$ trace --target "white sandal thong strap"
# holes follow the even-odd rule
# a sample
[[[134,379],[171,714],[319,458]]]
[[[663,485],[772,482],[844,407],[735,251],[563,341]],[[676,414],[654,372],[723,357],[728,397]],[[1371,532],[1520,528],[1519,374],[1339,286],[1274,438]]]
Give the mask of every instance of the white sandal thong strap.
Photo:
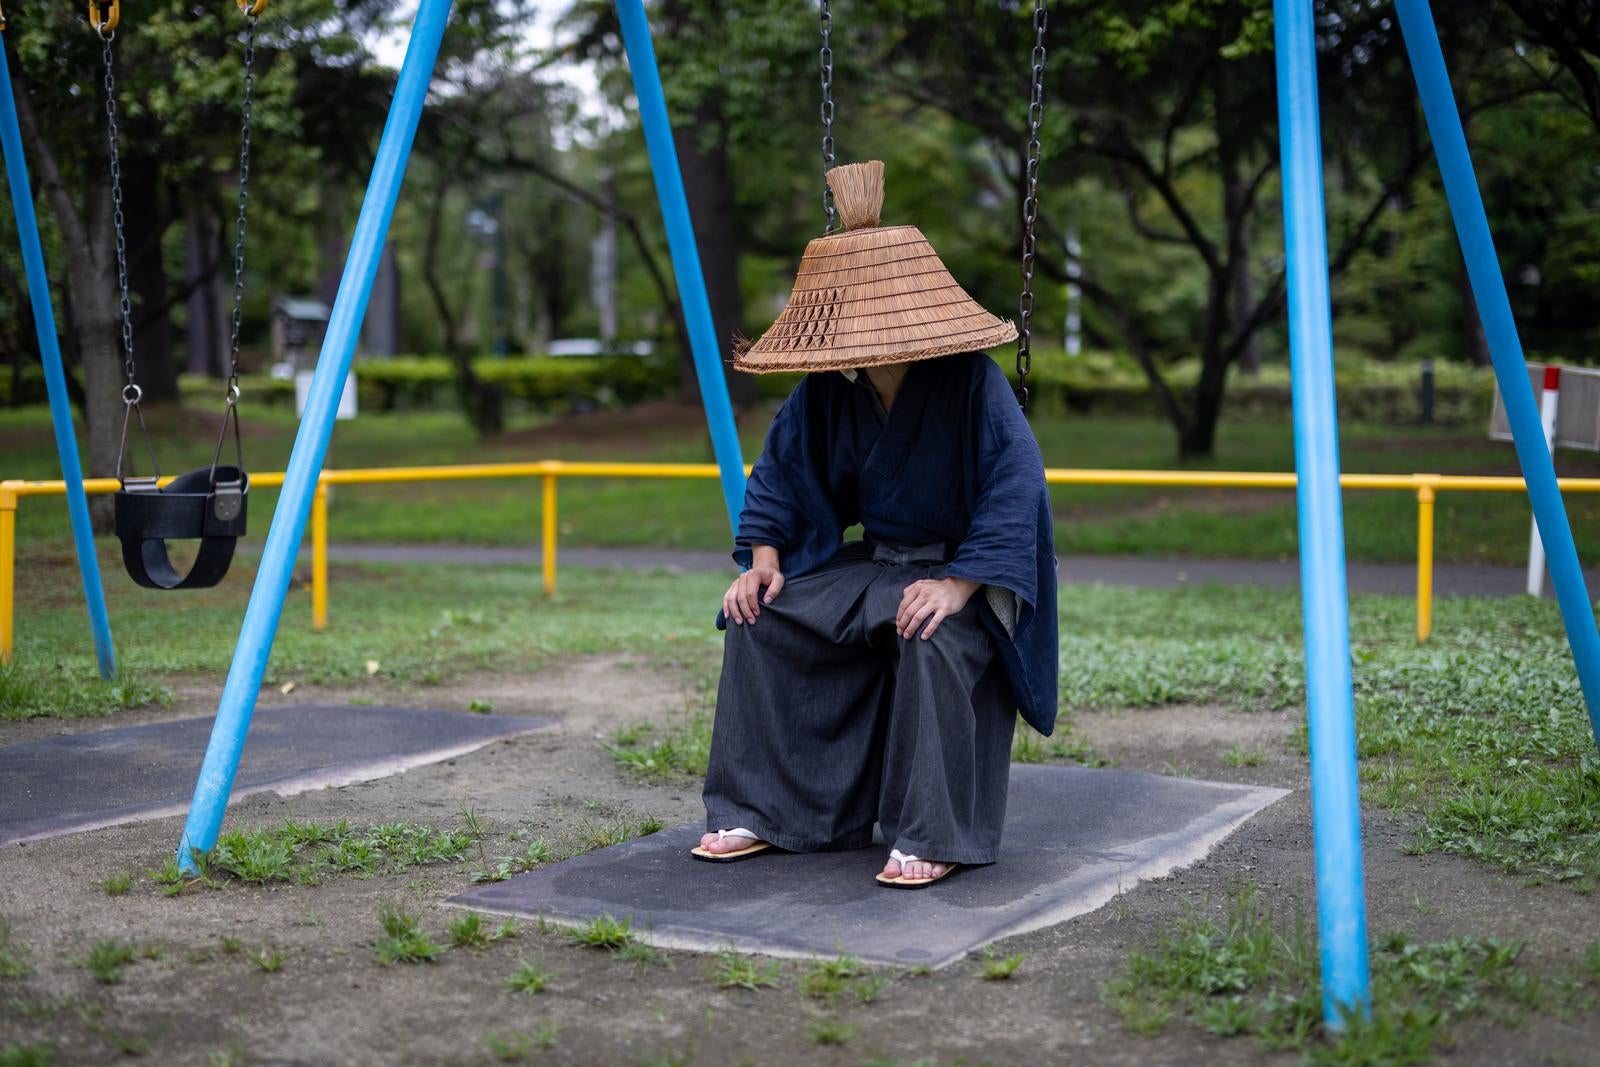
[[[736,838],[754,841],[760,839],[757,834],[745,828],[738,827],[717,831],[719,842],[728,838]]]
[[[903,853],[897,849],[891,849],[891,859],[901,863],[902,865],[912,862],[920,862],[920,858],[910,854]]]

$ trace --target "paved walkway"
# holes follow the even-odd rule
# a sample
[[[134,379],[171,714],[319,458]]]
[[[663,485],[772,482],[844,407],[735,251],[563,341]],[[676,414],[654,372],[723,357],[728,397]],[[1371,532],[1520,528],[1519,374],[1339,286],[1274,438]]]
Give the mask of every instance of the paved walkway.
[[[1067,556],[1060,558],[1060,573],[1063,583],[1093,583],[1138,587],[1171,587],[1187,584],[1294,586],[1300,581],[1297,560],[1194,560],[1133,557]],[[333,562],[504,565],[539,566],[540,549],[455,545],[405,545],[347,544],[329,546],[329,557]],[[560,563],[572,566],[629,569],[662,569],[671,572],[732,571],[728,554],[719,551],[635,548],[573,548],[560,549]],[[1509,596],[1523,592],[1525,568],[1513,566],[1438,564],[1434,576],[1435,595]],[[1353,592],[1407,594],[1415,593],[1416,570],[1413,564],[1357,564],[1348,569],[1349,586]],[[1590,589],[1600,589],[1599,567],[1586,573]]]

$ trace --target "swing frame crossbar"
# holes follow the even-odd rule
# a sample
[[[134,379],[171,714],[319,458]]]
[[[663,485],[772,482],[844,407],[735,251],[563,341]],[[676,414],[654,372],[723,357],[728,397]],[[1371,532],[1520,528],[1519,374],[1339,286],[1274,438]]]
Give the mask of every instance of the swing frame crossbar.
[[[1335,1031],[1371,1009],[1350,658],[1313,7],[1311,0],[1273,0],[1296,457],[1319,937],[1325,1022]],[[179,847],[177,861],[187,871],[216,840],[322,469],[342,390],[451,7],[451,0],[420,1],[336,299]],[[1592,724],[1600,738],[1600,639],[1534,397],[1428,0],[1396,0],[1399,21],[1459,239]],[[731,527],[736,528],[745,474],[643,0],[615,0]],[[0,50],[0,136],[22,243],[83,582],[102,674],[116,670],[103,599],[9,75]]]

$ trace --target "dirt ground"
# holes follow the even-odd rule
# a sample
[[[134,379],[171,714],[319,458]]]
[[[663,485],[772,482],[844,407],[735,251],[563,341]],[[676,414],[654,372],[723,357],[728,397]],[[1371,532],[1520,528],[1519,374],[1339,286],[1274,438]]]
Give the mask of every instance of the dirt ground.
[[[818,1045],[809,1026],[820,1010],[798,990],[805,964],[783,963],[778,987],[757,992],[718,989],[707,979],[708,958],[674,951],[660,964],[623,962],[524,923],[522,935],[479,952],[450,948],[433,964],[382,967],[372,953],[379,902],[402,895],[424,909],[426,927],[439,941],[453,911],[441,902],[468,887],[468,863],[438,865],[369,879],[332,878],[318,886],[228,887],[167,898],[145,877],[124,896],[109,898],[100,886],[109,875],[158,866],[178,838],[178,818],[111,828],[0,851],[0,911],[32,954],[33,975],[0,981],[0,1043],[49,1040],[60,1063],[108,1063],[120,1057],[107,1033],[148,1044],[145,1060],[165,1064],[474,1064],[496,1062],[483,1041],[490,1033],[555,1024],[554,1043],[526,1061],[557,1064],[979,1064],[1296,1063],[1295,1054],[1268,1054],[1246,1040],[1212,1038],[1178,1021],[1152,1039],[1127,1034],[1101,998],[1101,984],[1119,975],[1127,952],[1194,907],[1220,904],[1228,885],[1250,877],[1273,909],[1312,908],[1312,852],[1305,766],[1290,745],[1297,715],[1187,707],[1081,716],[1078,728],[1098,750],[1128,768],[1293,788],[1190,870],[1129,889],[1120,904],[998,945],[1027,957],[1010,982],[983,982],[973,959],[928,976],[896,975],[871,1005],[843,997],[828,1016],[859,1028],[844,1045]],[[557,716],[563,729],[495,744],[470,755],[380,781],[289,797],[253,796],[231,810],[229,825],[257,825],[285,818],[370,823],[403,819],[451,826],[468,806],[490,822],[489,856],[502,852],[513,829],[557,840],[587,820],[653,815],[670,824],[700,817],[697,785],[640,782],[619,769],[596,739],[641,718],[665,722],[697,684],[688,673],[637,659],[590,656],[525,676],[476,676],[409,694],[364,687],[361,698],[464,710],[469,699],[492,699],[498,711]],[[1370,811],[1366,816],[1368,894],[1373,932],[1402,928],[1427,941],[1464,933],[1528,939],[1527,966],[1566,962],[1600,932],[1600,903],[1562,888],[1533,888],[1458,858],[1405,856],[1406,828]],[[1600,1018],[1540,1018],[1521,1028],[1469,1025],[1441,1059],[1449,1064],[1595,1063]],[[161,947],[160,958],[135,962],[117,985],[98,985],[80,963],[92,944],[109,937]],[[177,702],[157,715],[123,715],[115,723],[212,712],[216,685],[179,684]],[[113,725],[109,720],[0,723],[0,743]],[[216,949],[223,937],[284,948],[288,957],[277,974]],[[539,996],[508,992],[503,984],[522,958],[537,961],[555,977]],[[308,687],[263,701],[339,702],[353,693]],[[1229,767],[1222,754],[1240,745],[1265,749],[1258,767]]]

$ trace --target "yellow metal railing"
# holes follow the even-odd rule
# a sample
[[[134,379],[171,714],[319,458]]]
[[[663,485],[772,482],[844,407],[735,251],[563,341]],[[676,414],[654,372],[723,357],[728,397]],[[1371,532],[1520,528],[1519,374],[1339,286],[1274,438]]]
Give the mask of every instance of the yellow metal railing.
[[[715,464],[603,463],[546,460],[524,463],[325,470],[314,493],[310,519],[312,556],[311,579],[313,628],[320,630],[327,626],[328,602],[327,534],[328,528],[327,494],[329,486],[504,479],[539,479],[542,487],[542,579],[545,596],[554,595],[557,577],[558,483],[561,478],[662,478],[717,479],[720,472]],[[1344,474],[1340,480],[1344,489],[1410,492],[1417,499],[1416,630],[1419,642],[1429,639],[1432,631],[1435,501],[1440,492],[1525,492],[1524,480],[1515,477],[1420,474]],[[1045,472],[1050,485],[1144,486],[1156,487],[1294,489],[1297,479],[1293,472],[1182,471],[1051,468]],[[14,604],[17,506],[24,497],[65,495],[63,481],[0,481],[0,661],[10,662],[14,645]],[[1600,479],[1565,478],[1557,480],[1562,492],[1600,492]],[[114,493],[119,484],[111,478],[84,481],[86,494]],[[253,488],[281,487],[282,472],[251,474]]]

